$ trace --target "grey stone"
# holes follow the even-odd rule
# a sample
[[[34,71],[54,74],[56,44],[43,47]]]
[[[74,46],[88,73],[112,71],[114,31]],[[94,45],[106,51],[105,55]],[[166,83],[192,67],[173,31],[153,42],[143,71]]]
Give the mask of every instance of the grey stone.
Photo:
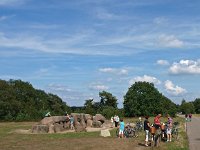
[[[36,125],[32,126],[32,133],[48,133],[49,129],[48,125]]]
[[[111,136],[110,131],[107,129],[103,130],[101,130],[100,135],[100,136],[107,137]]]

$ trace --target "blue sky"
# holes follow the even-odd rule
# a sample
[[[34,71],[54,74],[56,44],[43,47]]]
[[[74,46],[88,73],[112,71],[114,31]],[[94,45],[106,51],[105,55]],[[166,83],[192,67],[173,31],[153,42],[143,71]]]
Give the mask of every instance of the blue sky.
[[[162,93],[174,102],[179,104],[184,99],[190,101],[200,97],[199,81],[200,77],[200,1],[174,0],[102,0],[0,0],[0,79],[8,80],[11,79],[20,79],[31,83],[35,88],[44,90],[58,95],[71,106],[79,106],[83,105],[86,99],[93,98],[99,102],[98,92],[104,90],[110,92],[118,98],[119,107],[123,107],[123,97],[130,86],[137,81],[144,81],[153,82],[156,88]]]

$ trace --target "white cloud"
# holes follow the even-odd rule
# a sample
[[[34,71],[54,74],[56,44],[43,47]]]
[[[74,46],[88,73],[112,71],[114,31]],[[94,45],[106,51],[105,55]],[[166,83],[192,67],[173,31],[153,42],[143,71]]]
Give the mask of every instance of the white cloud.
[[[175,96],[186,93],[187,92],[186,89],[184,89],[176,85],[176,86],[172,83],[173,82],[168,80],[166,81],[165,82],[165,88],[167,92],[173,95],[177,95]]]
[[[100,90],[98,91],[108,90],[110,88],[106,86],[101,84],[92,84],[88,87],[92,90]]]
[[[117,70],[116,69],[112,68],[100,68],[99,70],[100,72],[109,73],[113,73]]]
[[[72,91],[69,87],[59,84],[49,84],[47,87],[48,90],[56,92],[62,92],[60,93],[65,92],[71,92]]]
[[[8,17],[9,16],[0,16],[0,21],[6,20]]]
[[[117,69],[119,68],[100,68],[99,70],[100,72],[109,73],[120,75],[127,75],[128,73],[128,69],[122,68]]]
[[[108,55],[110,56],[121,55],[125,52],[121,51],[116,51],[116,49],[108,48],[101,48],[101,50],[99,50],[98,46],[89,46],[87,42],[91,43],[92,40],[93,42],[93,33],[87,31],[83,33],[75,33],[71,35],[58,37],[44,37],[40,35],[40,36],[35,33],[23,33],[11,35],[5,34],[1,32],[0,33],[0,49],[1,47],[12,48],[20,48],[28,51],[29,50],[38,51],[48,53],[63,53],[85,55]]]
[[[167,47],[175,48],[179,48],[183,47],[184,43],[184,42],[178,39],[173,35],[161,35],[158,40],[160,46]]]
[[[165,24],[166,24],[168,20],[166,18],[162,17],[158,17],[154,19],[153,22],[158,25]]]
[[[83,106],[84,102],[84,100],[88,99],[88,97],[92,97],[94,95],[83,92],[79,89],[77,89],[71,88],[65,85],[53,83],[49,84],[45,87],[46,90],[44,91],[55,94],[62,98],[69,106]]]
[[[130,80],[129,83],[131,85],[135,83],[136,82],[140,81],[144,81],[156,84],[156,85],[161,84],[161,81],[154,77],[146,75],[142,76],[144,77],[138,76]]]
[[[15,17],[14,13],[13,15],[9,15],[5,16],[7,15],[0,16],[0,21],[3,21],[9,19],[13,17]],[[3,35],[1,32],[0,35]]]
[[[13,6],[20,5],[27,1],[28,0],[0,0],[0,6]]]
[[[44,30],[51,29],[58,29],[62,27],[61,25],[51,24],[46,24],[36,23],[29,26],[29,27],[33,29],[46,29]]]
[[[169,62],[166,60],[157,60],[157,64],[160,65],[164,66],[169,65]]]
[[[111,13],[104,9],[97,9],[96,12],[96,16],[98,19],[107,20],[118,20],[123,19],[123,17],[119,15],[113,14],[115,13]]]
[[[172,65],[169,69],[170,73],[175,74],[200,74],[200,60],[195,61],[193,60],[180,60],[180,62],[176,63],[178,62],[173,63]]]

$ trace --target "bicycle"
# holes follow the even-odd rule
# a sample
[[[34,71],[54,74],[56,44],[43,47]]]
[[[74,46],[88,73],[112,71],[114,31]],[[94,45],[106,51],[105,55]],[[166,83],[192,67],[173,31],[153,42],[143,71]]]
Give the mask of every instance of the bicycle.
[[[138,136],[138,135],[135,127],[133,127],[129,125],[125,127],[124,132],[124,137],[129,138],[139,137]],[[116,136],[119,137],[119,128],[117,128],[116,132]]]
[[[179,131],[178,130],[179,122],[174,122],[172,130],[172,137],[177,140],[178,138],[178,133]]]
[[[135,126],[136,131],[143,131],[143,123],[140,121],[136,121],[136,128]]]

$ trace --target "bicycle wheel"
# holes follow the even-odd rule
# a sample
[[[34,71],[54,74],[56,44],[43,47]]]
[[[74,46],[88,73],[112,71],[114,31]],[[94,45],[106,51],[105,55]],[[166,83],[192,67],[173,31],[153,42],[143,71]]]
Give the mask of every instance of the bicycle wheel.
[[[171,136],[175,137],[173,138],[177,140],[178,138],[178,129],[175,129],[173,135]]]
[[[138,129],[135,127],[134,128],[134,137],[138,137],[139,135]]]

